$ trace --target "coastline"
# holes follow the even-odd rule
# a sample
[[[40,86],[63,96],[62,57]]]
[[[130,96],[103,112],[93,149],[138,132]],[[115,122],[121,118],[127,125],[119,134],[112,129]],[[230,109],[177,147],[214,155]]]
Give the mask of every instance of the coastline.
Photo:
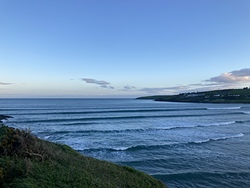
[[[21,130],[6,126],[1,122],[0,129],[0,187],[31,187],[101,187],[105,188],[128,187],[133,187],[138,188],[142,187],[155,188],[166,188],[166,185],[153,177],[147,174],[127,166],[122,166],[109,162],[100,160],[90,157],[84,156],[68,146],[46,141],[38,138],[34,136],[28,131]],[[0,119],[1,121],[7,118],[11,118],[11,116],[0,115]],[[9,166],[11,163],[11,169]]]
[[[212,103],[225,104],[236,103],[249,104],[250,102],[250,89],[227,89],[223,90],[217,90],[211,91],[197,92],[181,93],[177,95],[161,95],[147,96],[135,98],[137,99],[150,100],[168,102],[179,102],[200,103]]]
[[[3,120],[6,120],[10,118],[14,118],[12,116],[4,115],[0,114],[0,123],[3,123]]]
[[[210,187],[226,187],[232,185],[238,185],[234,187],[244,187],[249,181],[249,173],[240,173],[247,172],[249,165],[247,154],[247,146],[249,143],[249,118],[250,106],[246,104],[208,104],[186,103],[158,102],[143,100],[132,100],[128,101],[124,100],[99,100],[93,101],[79,99],[75,101],[69,100],[57,101],[59,100],[33,100],[25,101],[15,100],[3,103],[0,114],[10,115],[15,119],[4,120],[4,124],[13,127],[19,128],[25,130],[30,130],[40,138],[56,143],[69,145],[81,154],[87,156],[121,165],[129,166],[147,173],[160,180],[170,187],[195,187],[203,184],[210,185]],[[129,138],[136,138],[133,142]],[[234,159],[240,159],[239,162]],[[112,118],[115,116],[119,118]],[[144,145],[140,142],[143,141]]]

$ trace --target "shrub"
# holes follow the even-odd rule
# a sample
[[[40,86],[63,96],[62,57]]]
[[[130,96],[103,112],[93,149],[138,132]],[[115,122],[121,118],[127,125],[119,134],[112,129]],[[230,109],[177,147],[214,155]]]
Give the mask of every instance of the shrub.
[[[44,158],[42,151],[42,146],[41,144],[35,136],[31,135],[29,130],[22,130],[11,128],[5,127],[7,126],[2,125],[1,130],[2,134],[0,142],[0,154],[4,156],[17,156],[23,158],[35,158],[39,160],[43,160]]]
[[[151,177],[130,167],[124,167],[111,163],[84,156],[78,153],[68,146],[53,143],[41,140],[30,134],[29,130],[24,131],[4,126],[0,126],[0,187],[5,188],[9,187],[16,188],[33,188],[40,187],[38,188],[61,187],[103,187],[101,188],[134,187],[161,188],[165,187],[161,182]]]

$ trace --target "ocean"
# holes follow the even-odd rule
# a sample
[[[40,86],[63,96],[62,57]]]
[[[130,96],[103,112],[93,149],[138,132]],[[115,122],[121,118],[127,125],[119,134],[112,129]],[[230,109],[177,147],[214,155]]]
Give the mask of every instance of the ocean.
[[[126,165],[149,174],[162,181],[170,188],[211,188],[215,187],[224,188],[250,188],[250,104],[213,104],[191,103],[157,102],[149,100],[119,99],[0,99],[0,114],[9,115],[14,117],[5,122],[6,125],[21,129],[30,129],[32,133],[43,139],[58,143],[67,144],[82,154],[122,165]]]

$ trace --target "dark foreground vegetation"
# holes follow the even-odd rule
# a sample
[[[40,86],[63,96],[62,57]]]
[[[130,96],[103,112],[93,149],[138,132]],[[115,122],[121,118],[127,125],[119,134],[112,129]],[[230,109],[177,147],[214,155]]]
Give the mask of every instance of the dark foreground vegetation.
[[[136,98],[139,99],[151,99],[157,101],[181,102],[187,102],[208,103],[250,103],[250,88],[245,88],[243,89],[234,89],[218,90],[202,92],[181,93],[178,95],[159,95],[142,97]]]
[[[71,148],[67,146],[44,141],[35,137],[27,131],[11,128],[1,124],[0,127],[0,187],[3,188],[7,187],[20,188],[66,188],[66,187],[73,188],[120,188],[124,187],[139,188],[161,188],[165,187],[161,182],[148,175],[133,169],[132,167],[121,166],[108,162],[95,159],[81,155]]]

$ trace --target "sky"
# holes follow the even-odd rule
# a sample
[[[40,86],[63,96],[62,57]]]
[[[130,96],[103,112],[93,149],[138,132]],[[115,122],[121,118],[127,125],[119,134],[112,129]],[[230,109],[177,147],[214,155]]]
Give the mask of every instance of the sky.
[[[219,89],[250,87],[250,0],[117,0],[4,0],[0,0],[0,98],[28,98],[32,97],[59,98],[124,97],[131,98],[150,95],[169,95],[178,93]]]

